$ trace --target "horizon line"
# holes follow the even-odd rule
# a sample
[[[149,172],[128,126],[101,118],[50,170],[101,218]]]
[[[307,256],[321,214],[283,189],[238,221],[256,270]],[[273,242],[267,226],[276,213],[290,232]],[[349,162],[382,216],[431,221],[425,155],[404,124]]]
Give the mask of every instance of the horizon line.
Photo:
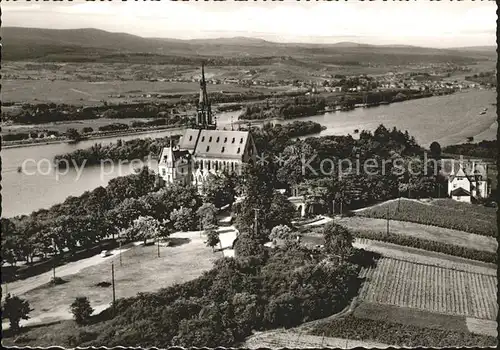
[[[165,37],[143,36],[126,32],[112,31],[102,29],[94,27],[64,28],[31,27],[20,26],[2,26],[0,29],[0,34],[2,28],[15,28],[37,30],[69,31],[86,30],[95,30],[113,34],[123,34],[133,36],[144,39],[169,40],[174,40],[187,42],[192,41],[214,40],[227,39],[237,39],[235,38],[260,40],[267,43],[276,44],[301,45],[324,45],[349,44],[365,46],[388,47],[388,46],[397,47],[406,47],[423,48],[443,50],[474,48],[481,48],[488,47],[495,48],[496,44],[486,45],[461,46],[443,47],[423,46],[407,44],[372,44],[364,42],[360,42],[344,40],[333,42],[321,43],[309,41],[300,42],[292,41],[275,41],[267,39],[264,39],[260,36],[250,34],[248,35],[216,36],[210,37],[202,37],[186,39],[173,37]],[[335,36],[308,36],[304,38],[309,38],[313,37],[318,39],[335,38]],[[280,35],[276,33],[265,33],[268,35]],[[346,38],[350,36],[342,36]]]

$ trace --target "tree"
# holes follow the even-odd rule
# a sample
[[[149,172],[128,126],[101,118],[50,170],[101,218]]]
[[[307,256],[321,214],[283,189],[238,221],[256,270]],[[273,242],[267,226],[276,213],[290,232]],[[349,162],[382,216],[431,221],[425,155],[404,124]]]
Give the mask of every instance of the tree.
[[[91,127],[84,127],[82,130],[83,133],[89,133],[93,132],[93,128]]]
[[[287,197],[282,194],[278,192],[274,192],[270,206],[266,213],[265,220],[266,218],[266,228],[269,230],[278,225],[286,225],[291,226],[291,220],[295,217],[296,213],[296,209],[294,205],[289,201]]]
[[[84,325],[89,321],[90,317],[94,310],[93,310],[87,297],[77,297],[73,303],[71,304],[70,309],[73,315],[75,320],[78,325]]]
[[[219,233],[214,229],[216,228],[211,228],[206,231],[205,232],[207,239],[207,246],[211,247],[214,252],[214,247],[218,244],[220,244],[221,245],[221,249],[222,251],[222,247],[219,235]]]
[[[224,174],[220,176],[216,175],[212,175],[208,177],[207,181],[203,182],[201,192],[205,198],[205,202],[211,203],[215,205],[215,207],[220,208],[228,204],[230,205],[234,202],[236,193],[235,192],[235,183],[234,178],[230,175]]]
[[[10,329],[14,332],[19,331],[20,327],[19,323],[21,319],[27,320],[31,317],[28,316],[33,309],[31,309],[28,301],[16,296],[11,297],[10,293],[8,293],[3,306],[2,318],[6,318],[9,319],[10,325]]]
[[[253,236],[262,243],[268,241],[268,236],[270,231],[273,227],[281,224],[286,225],[291,225],[291,221],[296,213],[295,207],[285,196],[274,189],[274,184],[271,166],[255,165],[246,167],[244,174],[242,185],[244,200],[234,205],[233,210],[236,216],[235,225],[240,232],[245,232]],[[259,209],[257,221],[258,221],[257,230],[255,230],[255,209]]]
[[[196,222],[195,217],[191,208],[182,207],[178,209],[174,209],[170,215],[170,220],[172,221],[174,229],[178,231],[188,231],[194,228]]]
[[[139,218],[135,219],[132,226],[125,231],[125,236],[132,240],[143,240],[144,244],[146,244],[148,239],[153,239],[159,237],[161,234],[162,228],[160,222],[154,218],[150,216],[140,216]]]
[[[440,159],[441,153],[441,147],[439,143],[435,141],[431,143],[430,147],[430,151],[432,158],[436,159]]]
[[[306,164],[313,164],[312,161],[315,156],[315,151],[309,144],[304,141],[298,141],[294,144],[286,147],[283,153],[283,158],[285,161],[279,169],[277,173],[277,179],[291,186],[298,185],[305,179],[313,175],[313,174]]]
[[[1,254],[2,262],[6,262],[11,264],[11,265],[16,263],[16,253],[18,249],[16,236],[18,235],[16,227],[14,223],[10,220],[5,218],[1,218],[1,227],[2,233],[1,237],[2,239]]]
[[[200,207],[199,207],[196,213],[200,221],[200,225],[201,225],[200,229],[205,230],[209,228],[209,227],[216,226],[217,224],[217,220],[216,213],[217,215],[217,210],[214,204],[210,203],[205,203]]]
[[[292,231],[290,227],[286,225],[279,225],[274,227],[271,231],[270,238],[272,240],[277,239],[288,240],[292,238]]]
[[[66,136],[71,140],[79,140],[81,137],[80,133],[74,128],[68,128],[66,132]]]
[[[348,257],[352,252],[354,239],[348,229],[343,226],[337,224],[332,221],[325,225],[323,229],[323,233],[325,242],[325,250],[330,254],[343,258]]]

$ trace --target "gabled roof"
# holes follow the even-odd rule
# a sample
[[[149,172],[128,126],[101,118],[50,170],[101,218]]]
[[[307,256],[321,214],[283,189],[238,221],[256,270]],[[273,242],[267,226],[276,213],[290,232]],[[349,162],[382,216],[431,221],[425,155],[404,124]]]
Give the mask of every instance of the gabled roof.
[[[184,133],[179,142],[179,148],[183,150],[187,150],[194,151],[199,134],[201,130],[197,129],[185,129]]]
[[[455,172],[454,176],[457,177],[466,177],[466,175],[463,169],[462,168],[461,166],[458,170],[458,171]]]
[[[193,154],[198,157],[216,157],[237,159],[241,159],[245,151],[250,136],[248,131],[238,131],[216,130],[201,130],[196,147]]]
[[[185,150],[174,149],[171,147],[165,147],[162,151],[159,162],[160,165],[166,165],[170,167],[172,167],[175,163],[179,161],[183,162],[187,162],[190,155],[189,151]]]
[[[470,196],[470,192],[461,187],[458,188],[453,190],[452,189],[451,194],[453,196]]]

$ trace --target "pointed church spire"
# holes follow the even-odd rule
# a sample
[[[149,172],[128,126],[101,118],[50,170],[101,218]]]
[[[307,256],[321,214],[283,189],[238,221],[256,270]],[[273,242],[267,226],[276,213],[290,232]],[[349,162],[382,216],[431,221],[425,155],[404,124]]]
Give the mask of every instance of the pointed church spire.
[[[206,82],[204,72],[204,63],[202,63],[202,72],[200,82],[200,94],[198,107],[197,120],[198,127],[201,128],[216,129],[216,123],[212,119],[212,114],[211,107],[206,88]]]

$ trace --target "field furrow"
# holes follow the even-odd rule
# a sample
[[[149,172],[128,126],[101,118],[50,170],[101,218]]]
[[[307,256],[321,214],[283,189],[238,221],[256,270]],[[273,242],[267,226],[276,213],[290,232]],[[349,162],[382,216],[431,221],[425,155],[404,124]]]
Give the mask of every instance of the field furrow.
[[[496,280],[495,276],[457,270],[385,257],[379,260],[376,268],[363,272],[364,276],[370,276],[366,281],[360,293],[360,299],[368,302],[412,308],[438,313],[471,317],[481,319],[494,320],[498,312],[496,292]]]

